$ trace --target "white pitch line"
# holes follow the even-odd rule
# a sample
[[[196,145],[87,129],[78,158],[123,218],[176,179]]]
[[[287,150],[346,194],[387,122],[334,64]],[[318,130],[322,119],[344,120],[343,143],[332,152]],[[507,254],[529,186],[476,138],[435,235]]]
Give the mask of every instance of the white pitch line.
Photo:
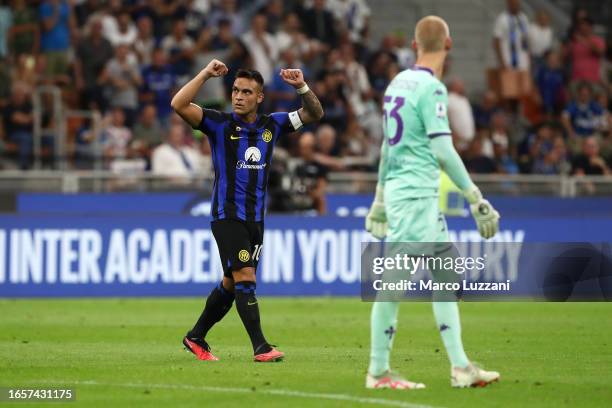
[[[134,388],[181,389],[189,390],[230,393],[250,393],[254,392],[272,395],[316,399],[323,399],[343,401],[365,404],[389,406],[404,408],[440,408],[432,406],[388,399],[364,397],[358,397],[344,394],[318,393],[289,390],[278,390],[258,389],[255,391],[250,388],[218,387],[214,386],[201,386],[182,384],[156,384],[134,383],[112,383],[98,382],[93,380],[77,381],[46,381],[33,381],[30,383],[65,384],[117,387]]]

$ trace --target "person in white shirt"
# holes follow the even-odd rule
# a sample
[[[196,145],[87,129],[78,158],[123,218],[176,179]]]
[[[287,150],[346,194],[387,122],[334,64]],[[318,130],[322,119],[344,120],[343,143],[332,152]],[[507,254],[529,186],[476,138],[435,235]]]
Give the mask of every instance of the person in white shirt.
[[[155,39],[153,35],[153,24],[151,18],[148,16],[141,16],[137,23],[137,38],[135,39],[134,46],[140,66],[145,66],[150,64],[152,59],[153,51],[155,47]]]
[[[130,14],[124,11],[119,14],[117,18],[108,20],[108,23],[105,28],[105,36],[110,43],[115,47],[122,45],[126,45],[131,46],[137,38],[138,31],[131,19]]]
[[[349,34],[350,40],[354,43],[361,43],[364,39],[364,33],[367,29],[371,12],[370,8],[365,0],[328,0],[327,6],[330,11],[332,11],[337,21],[343,23]]]
[[[520,9],[520,0],[507,0],[507,10],[500,13],[495,22],[493,31],[494,37],[494,48],[498,63],[500,68],[528,71],[530,66],[528,36],[529,22],[527,17]]]
[[[276,38],[266,31],[267,25],[267,18],[265,14],[260,13],[253,16],[251,29],[242,36],[242,40],[252,57],[254,62],[254,68],[261,73],[265,83],[268,84],[272,82],[275,67],[278,61],[279,52]]]
[[[455,78],[448,84],[448,117],[454,140],[456,149],[461,152],[466,150],[473,139],[475,135],[475,123],[471,105],[465,94],[465,83],[459,78]]]
[[[151,164],[151,171],[155,175],[172,177],[171,178],[178,183],[182,183],[189,182],[189,178],[197,174],[203,170],[203,162],[201,153],[196,149],[190,146],[185,143],[185,129],[183,125],[172,125],[165,142],[153,150]]]
[[[532,57],[535,58],[542,59],[545,53],[551,49],[553,45],[553,40],[554,40],[552,27],[550,25],[550,17],[545,11],[541,10],[536,14],[536,21],[530,24],[528,33],[529,37],[529,47]]]

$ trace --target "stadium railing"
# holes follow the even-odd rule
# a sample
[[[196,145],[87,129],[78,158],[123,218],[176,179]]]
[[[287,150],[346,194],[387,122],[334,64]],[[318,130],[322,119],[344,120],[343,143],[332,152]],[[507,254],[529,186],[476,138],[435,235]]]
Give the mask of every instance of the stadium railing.
[[[131,191],[139,192],[184,191],[196,190],[204,192],[212,190],[212,173],[204,174],[192,177],[174,177],[154,175],[146,172],[129,172],[123,173],[104,170],[71,171],[43,170],[22,171],[14,170],[0,171],[0,192],[62,192],[66,193]],[[565,197],[590,196],[612,196],[612,177],[608,176],[514,175],[493,174],[488,175],[473,175],[473,179],[485,193],[510,196],[531,195]],[[356,171],[333,172],[328,175],[328,193],[370,193],[374,191],[377,178],[377,173]]]

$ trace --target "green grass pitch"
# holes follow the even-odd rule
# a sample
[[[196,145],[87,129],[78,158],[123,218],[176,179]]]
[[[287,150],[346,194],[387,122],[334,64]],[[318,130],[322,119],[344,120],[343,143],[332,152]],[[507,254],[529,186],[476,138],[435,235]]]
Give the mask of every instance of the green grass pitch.
[[[221,362],[199,362],[182,349],[181,338],[202,309],[203,299],[154,299],[0,300],[0,386],[27,387],[74,387],[77,401],[51,405],[71,407],[258,407],[396,406],[401,407],[571,407],[612,406],[612,303],[465,303],[461,305],[464,343],[469,357],[487,367],[501,372],[502,381],[484,389],[450,389],[447,359],[437,332],[430,303],[405,303],[401,305],[399,327],[392,356],[393,367],[410,378],[426,383],[428,389],[419,391],[367,390],[363,387],[368,360],[370,304],[348,298],[260,298],[264,331],[268,339],[287,354],[284,362],[268,364],[253,363],[248,338],[234,309],[211,332],[208,339]],[[3,406],[39,406],[3,402]]]

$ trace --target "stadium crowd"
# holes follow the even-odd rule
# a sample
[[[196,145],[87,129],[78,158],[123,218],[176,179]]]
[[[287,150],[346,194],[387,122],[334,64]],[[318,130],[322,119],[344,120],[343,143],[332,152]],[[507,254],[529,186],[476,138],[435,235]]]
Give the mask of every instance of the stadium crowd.
[[[34,123],[38,119],[43,129],[54,129],[53,100],[45,93],[38,108],[30,102],[37,86],[54,85],[62,89],[62,103],[71,110],[98,110],[103,117],[98,135],[90,119],[76,118],[68,122],[68,159],[72,168],[90,168],[94,157],[101,157],[107,168],[125,166],[171,176],[210,170],[210,151],[205,138],[186,128],[169,106],[173,93],[213,58],[226,62],[230,72],[222,79],[208,81],[196,101],[206,107],[227,109],[235,70],[249,66],[260,71],[266,83],[263,111],[291,111],[301,106],[299,96],[277,74],[281,67],[301,68],[323,105],[326,117],[317,125],[280,142],[280,157],[302,157],[306,164],[299,171],[305,180],[311,177],[313,197],[320,195],[321,183],[328,171],[350,169],[342,158],[355,157],[360,169],[375,170],[382,134],[382,93],[395,74],[414,65],[415,57],[407,35],[389,34],[374,48],[368,42],[370,8],[365,0],[150,0],[78,0],[0,1],[0,107],[2,120],[0,150],[3,168],[31,169]],[[527,85],[517,98],[508,98],[497,88],[472,96],[451,63],[445,80],[449,91],[449,117],[456,146],[470,171],[476,173],[609,174],[612,166],[612,146],[610,104],[610,55],[602,38],[594,33],[592,21],[584,10],[577,9],[567,34],[554,33],[547,13],[541,12],[530,22],[516,0],[494,22],[494,47],[500,70],[528,72]],[[47,163],[53,163],[54,134],[43,130],[42,147]]]

